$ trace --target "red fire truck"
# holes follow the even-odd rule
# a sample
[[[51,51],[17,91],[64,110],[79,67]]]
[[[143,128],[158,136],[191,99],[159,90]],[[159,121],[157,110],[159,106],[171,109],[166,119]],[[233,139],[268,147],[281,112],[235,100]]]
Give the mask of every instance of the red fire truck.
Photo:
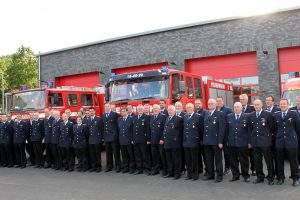
[[[291,72],[293,73],[289,73],[289,79],[285,82],[284,87],[282,93],[282,97],[288,99],[291,107],[296,106],[296,97],[299,96],[300,96],[300,72]]]
[[[106,86],[106,100],[116,105],[117,111],[122,107],[131,104],[134,108],[139,104],[145,104],[147,103],[151,105],[158,104],[160,99],[165,99],[167,106],[173,104],[178,101],[182,102],[184,106],[189,102],[193,103],[197,98],[202,99],[204,108],[207,108],[207,102],[209,98],[215,98],[218,96],[222,96],[226,105],[231,106],[233,105],[233,90],[232,85],[214,81],[207,77],[203,77],[183,71],[169,69],[165,66],[163,66],[159,69],[138,72],[122,73],[118,74],[112,72],[109,82]]]
[[[77,87],[67,86],[62,86],[64,87],[52,88],[47,87],[14,92],[12,93],[11,102],[11,106],[10,110],[13,118],[15,117],[18,112],[22,114],[23,119],[29,119],[29,112],[36,111],[40,112],[40,118],[45,117],[44,110],[46,108],[57,110],[61,112],[61,114],[67,109],[71,109],[72,115],[70,116],[77,116],[77,111],[81,108],[87,108],[91,106],[95,107],[96,112],[97,116],[103,113],[104,97],[104,88],[99,87],[94,89],[90,88]]]

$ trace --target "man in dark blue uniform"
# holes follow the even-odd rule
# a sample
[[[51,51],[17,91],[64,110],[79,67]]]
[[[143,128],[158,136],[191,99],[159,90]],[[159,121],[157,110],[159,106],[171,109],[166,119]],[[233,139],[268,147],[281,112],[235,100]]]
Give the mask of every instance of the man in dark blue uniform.
[[[16,167],[26,168],[26,156],[25,151],[26,125],[22,118],[21,114],[17,114],[16,119],[16,120],[14,123],[14,138],[13,136],[14,149],[16,157]]]
[[[52,123],[52,130],[51,137],[50,141],[51,141],[50,147],[51,149],[51,153],[53,157],[54,165],[52,168],[56,170],[57,170],[61,169],[62,165],[62,161],[59,148],[59,140],[61,132],[60,127],[60,125],[62,121],[60,118],[60,112],[58,111],[53,111],[53,115],[54,119]]]
[[[210,180],[215,179],[216,183],[223,181],[223,172],[222,155],[222,151],[224,142],[225,132],[225,118],[222,112],[216,110],[216,99],[208,99],[208,112],[206,116],[204,116],[204,123],[203,142],[205,153],[207,168],[207,176],[204,176],[204,180]],[[215,168],[216,170],[217,177],[215,177]]]
[[[267,95],[267,96],[265,100],[266,106],[265,110],[269,112],[273,115],[275,114],[273,113],[280,111],[280,108],[276,106],[275,105],[275,100],[273,95]],[[277,165],[275,156],[276,158],[275,137],[275,133],[272,133],[273,137],[271,138],[273,139],[272,142],[272,152],[273,160],[274,172],[276,172]]]
[[[153,114],[150,118],[151,141],[151,152],[153,164],[153,168],[151,174],[154,175],[159,174],[159,170],[162,169],[162,176],[166,175],[167,171],[167,166],[165,152],[163,147],[164,146],[160,144],[160,141],[163,135],[164,126],[166,118],[166,115],[160,113],[160,106],[156,104],[154,104],[152,110]]]
[[[135,169],[134,151],[133,146],[131,142],[132,140],[132,127],[133,129],[132,118],[128,114],[127,108],[123,107],[125,108],[121,108],[120,112],[121,116],[118,120],[119,136],[119,140],[122,158],[122,173],[126,173],[129,172],[130,174],[134,173]]]
[[[183,144],[186,162],[187,174],[186,180],[192,179],[196,181],[199,177],[199,171],[198,167],[199,163],[198,157],[199,159],[199,149],[201,138],[203,134],[204,118],[199,114],[194,112],[194,105],[190,103],[186,104],[186,109],[187,113],[183,118],[184,122],[183,127]]]
[[[181,177],[182,163],[182,149],[183,127],[183,121],[182,117],[176,115],[176,110],[174,106],[170,105],[168,108],[168,116],[165,123],[163,136],[160,142],[160,144],[164,144],[164,148],[166,153],[167,166],[167,170],[169,172],[164,176],[162,176],[166,178],[170,177],[174,177],[174,181],[180,178]]]
[[[74,136],[72,145],[74,149],[76,157],[77,157],[78,163],[77,167],[78,171],[84,171],[84,172],[88,170],[88,156],[87,152],[88,136],[88,128],[87,124],[83,124],[82,122],[82,118],[81,117],[77,117],[77,122],[74,126],[73,124],[73,132]]]
[[[35,156],[35,161],[36,165],[35,168],[43,168],[44,166],[43,155],[42,144],[42,140],[44,136],[44,126],[43,121],[39,119],[39,112],[35,112],[34,115],[34,119],[32,123],[32,134],[30,138],[31,142],[32,142]]]
[[[103,136],[105,144],[106,152],[106,163],[107,163],[105,172],[107,172],[112,171],[114,164],[113,160],[115,163],[116,172],[120,172],[121,170],[120,155],[120,150],[118,134],[119,130],[118,129],[118,119],[119,115],[111,110],[111,105],[107,102],[105,105],[105,112],[102,117],[103,127]]]
[[[292,110],[296,111],[296,112],[299,118],[300,116],[300,96],[297,96],[296,99],[296,106],[293,107],[289,109]],[[298,164],[299,166],[300,164],[300,138],[298,138]],[[300,169],[298,165],[298,173],[299,171],[300,173]]]
[[[217,105],[217,110],[223,112],[225,117],[225,121],[226,119],[228,114],[232,113],[232,109],[227,107],[224,105],[224,101],[222,96],[218,96],[216,99]],[[225,167],[224,171],[224,175],[228,174],[230,171],[229,158],[229,154],[227,146],[227,139],[225,136],[224,145],[224,149],[223,147],[224,153]]]
[[[32,140],[31,142],[31,137],[33,128],[32,123],[33,125],[34,116],[34,112],[30,112],[29,115],[29,120],[27,121],[25,121],[27,133],[26,131],[26,143],[25,148],[29,156],[29,159],[32,167],[33,166],[36,164],[35,158],[35,155]]]
[[[240,173],[243,177],[245,182],[250,182],[249,168],[248,151],[248,145],[250,142],[250,135],[248,129],[248,119],[249,115],[242,113],[242,105],[239,101],[234,104],[234,113],[229,114],[226,119],[226,135],[228,146],[229,158],[229,162],[233,177],[232,176],[231,182],[236,181],[240,179]],[[241,167],[241,174],[239,168],[239,163]]]
[[[13,154],[12,148],[13,136],[14,132],[13,127],[7,120],[7,119],[6,115],[3,115],[2,118],[0,133],[0,140],[1,162],[2,166],[10,168],[13,167],[13,157],[12,152]]]
[[[298,186],[299,184],[298,162],[297,158],[298,148],[298,142],[300,134],[300,119],[297,115],[296,111],[288,111],[288,106],[289,104],[287,99],[281,99],[280,104],[281,111],[275,113],[274,119],[275,117],[276,130],[275,134],[276,138],[275,142],[276,150],[276,157],[277,169],[276,167],[277,184],[279,185],[283,184],[285,178],[284,171],[284,164],[285,152],[287,156],[290,164],[291,176],[293,180],[293,186]]]
[[[274,119],[271,113],[267,112],[262,109],[262,101],[258,99],[254,101],[254,106],[256,111],[251,113],[249,116],[249,130],[251,134],[250,147],[254,148],[253,149],[253,153],[254,165],[257,175],[257,179],[253,183],[255,184],[264,182],[265,176],[263,169],[263,161],[262,163],[263,156],[266,163],[267,168],[268,172],[267,178],[269,186],[274,184],[274,168],[272,158],[272,134],[274,131]]]
[[[65,112],[68,117],[68,120],[72,122],[74,124],[76,124],[76,119],[72,118],[71,115],[72,113],[70,109],[66,109]]]
[[[134,152],[136,164],[137,172],[136,170],[135,174],[140,174],[144,172],[147,175],[151,175],[151,163],[150,152],[148,151],[147,144],[150,144],[150,125],[149,127],[150,120],[149,116],[148,116],[144,114],[143,105],[138,105],[137,108],[137,115],[133,116],[133,128],[132,139],[132,143],[134,146]]]
[[[204,175],[207,175],[206,163],[205,156],[204,148],[202,142],[202,137],[201,140],[199,148],[199,172],[200,174],[204,172]],[[196,99],[195,102],[195,112],[199,114],[204,118],[205,114],[206,116],[207,110],[203,109],[202,99],[201,101],[201,99]],[[206,167],[203,167],[203,163],[204,165]]]
[[[74,124],[70,121],[68,120],[68,116],[65,112],[62,116],[63,121],[61,122],[60,127],[60,131],[59,144],[60,152],[62,160],[62,169],[63,171],[67,170],[70,172],[74,170],[74,156],[72,147],[73,135],[73,126]]]
[[[49,109],[45,109],[44,112],[45,112],[44,127],[45,138],[44,139],[45,146],[46,160],[45,168],[49,168],[53,166],[54,166],[54,162],[53,155],[52,156],[50,145],[51,147],[51,139],[52,129],[52,125],[54,118],[51,113]]]
[[[129,116],[131,117],[135,115],[133,108],[133,106],[129,104],[127,106],[127,111]]]
[[[160,112],[163,114],[168,115],[168,112],[166,108],[166,101],[163,99],[161,99],[159,104],[160,106]]]
[[[90,116],[88,124],[89,132],[89,150],[91,166],[90,172],[101,172],[102,168],[101,152],[102,148],[103,141],[103,137],[102,130],[103,132],[102,124],[102,120],[101,118],[96,116],[94,107],[90,107],[89,112],[90,112]]]
[[[249,113],[255,112],[255,110],[253,106],[248,104],[248,96],[245,94],[241,94],[239,97],[240,103],[241,103],[243,108],[242,111],[242,112],[246,114],[251,114]],[[252,175],[255,176],[256,176],[256,172],[254,167],[253,154],[252,149],[251,147],[248,151],[248,154],[250,162],[250,168],[252,172]]]

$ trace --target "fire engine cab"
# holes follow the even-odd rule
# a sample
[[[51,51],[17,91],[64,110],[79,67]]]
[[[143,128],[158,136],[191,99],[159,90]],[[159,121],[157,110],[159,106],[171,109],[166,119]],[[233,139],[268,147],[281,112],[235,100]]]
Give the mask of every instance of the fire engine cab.
[[[231,106],[233,105],[233,90],[232,85],[211,80],[209,77],[203,77],[183,71],[169,69],[165,66],[163,66],[159,69],[136,72],[115,74],[117,73],[112,73],[109,82],[106,86],[106,101],[110,102],[116,105],[117,111],[121,108],[129,104],[134,108],[139,104],[159,104],[160,99],[165,99],[167,106],[179,101],[184,105],[188,103],[194,103],[195,99],[202,99],[203,107],[207,109],[207,102],[209,98],[215,98],[218,96],[222,96],[226,105]]]
[[[296,97],[299,96],[300,96],[300,72],[293,72],[289,73],[289,79],[285,82],[284,87],[282,93],[282,97],[288,99],[291,107],[296,106]]]
[[[97,116],[103,113],[103,106],[101,107],[104,103],[104,88],[89,88],[66,86],[55,88],[48,88],[50,87],[33,89],[15,92],[12,93],[10,111],[14,119],[17,113],[21,113],[24,120],[29,119],[29,112],[38,111],[40,114],[40,118],[45,118],[44,109],[47,108],[57,110],[62,114],[66,109],[70,109],[73,117],[77,116],[77,112],[82,108],[87,108],[91,106],[95,108]]]

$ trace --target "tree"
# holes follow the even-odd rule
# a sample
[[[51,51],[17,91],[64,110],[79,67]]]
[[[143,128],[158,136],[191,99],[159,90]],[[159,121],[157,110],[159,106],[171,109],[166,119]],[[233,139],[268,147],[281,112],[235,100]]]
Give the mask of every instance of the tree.
[[[20,90],[22,85],[27,85],[28,88],[34,88],[38,86],[38,60],[35,55],[33,51],[29,48],[27,47],[21,46],[16,53],[10,55],[6,62],[7,65],[6,74],[8,90],[18,89]]]

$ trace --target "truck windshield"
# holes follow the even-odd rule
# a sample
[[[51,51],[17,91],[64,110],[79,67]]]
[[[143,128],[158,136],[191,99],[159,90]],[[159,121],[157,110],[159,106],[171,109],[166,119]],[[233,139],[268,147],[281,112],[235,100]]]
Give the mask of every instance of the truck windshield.
[[[163,77],[159,76],[161,77],[145,77],[138,79],[120,80],[112,82],[111,81],[110,90],[110,95],[111,93],[110,101],[134,100],[143,99],[163,99],[168,98],[169,85],[168,82],[168,77]]]
[[[296,97],[299,96],[300,96],[300,90],[287,90],[289,91],[284,91],[282,96],[284,97],[282,98],[285,98],[289,100],[290,104],[291,108],[292,107],[296,106]]]
[[[14,111],[33,110],[37,110],[44,109],[45,107],[45,91],[27,91],[25,92],[13,94],[12,99],[12,105],[11,109]]]

